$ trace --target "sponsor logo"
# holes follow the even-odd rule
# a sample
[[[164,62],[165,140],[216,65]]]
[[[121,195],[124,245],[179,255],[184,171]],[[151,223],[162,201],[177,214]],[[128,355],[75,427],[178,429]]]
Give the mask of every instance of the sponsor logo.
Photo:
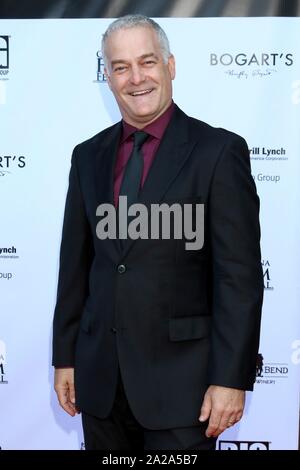
[[[261,147],[253,147],[249,149],[250,157],[251,160],[268,161],[285,161],[289,159],[286,155],[286,149],[282,147],[278,148],[270,148],[263,146]]]
[[[270,384],[274,385],[278,379],[283,379],[288,377],[289,368],[287,363],[270,362],[266,362],[263,356],[260,352],[257,356],[256,369],[256,383],[261,384],[266,384],[270,385]]]
[[[2,105],[6,104],[6,82],[8,79],[10,62],[9,64],[9,40],[10,36],[4,35],[0,35],[0,105]],[[0,169],[1,171],[1,166]]]
[[[259,173],[256,175],[251,174],[254,180],[254,181],[263,182],[272,182],[276,183],[280,181],[281,178],[280,175],[271,175]]]
[[[274,290],[274,288],[272,285],[270,270],[271,269],[271,265],[269,260],[262,260],[261,262],[263,270],[264,285],[264,289],[267,290]]]
[[[257,451],[258,450],[270,450],[270,443],[267,441],[229,441],[222,440],[218,441],[218,450],[235,450],[240,451],[247,450],[245,451],[253,450]]]
[[[12,277],[12,273],[1,273],[0,271],[0,280],[3,279],[7,279],[5,280],[10,281]]]
[[[12,278],[13,274],[11,273],[4,273],[0,272],[0,280],[4,279],[9,280]]]
[[[7,78],[9,73],[9,40],[10,36],[4,35],[0,35],[0,79],[5,80],[9,79]]]
[[[210,65],[214,66],[220,64],[224,66],[236,65],[239,66],[276,66],[280,63],[286,66],[289,66],[293,65],[293,54],[289,53],[259,53],[261,54],[254,53],[250,54],[242,53],[233,54],[229,53],[218,54],[212,53],[210,55]]]
[[[96,78],[95,82],[100,83],[107,83],[106,77],[104,73],[104,61],[102,57],[101,51],[97,51],[96,53],[97,61],[97,71]]]
[[[25,168],[26,164],[25,156],[21,155],[20,156],[14,155],[0,155],[0,177],[3,177],[8,175],[12,173],[17,167],[17,169],[21,169]]]
[[[251,77],[256,78],[264,78],[276,74],[279,70],[279,68],[290,67],[294,64],[294,58],[292,53],[280,52],[269,52],[253,53],[249,54],[241,52],[242,53],[232,53],[226,52],[221,54],[211,53],[209,59],[210,66],[217,68],[219,67],[227,69],[223,72],[229,76],[239,79],[247,79]]]
[[[19,258],[19,255],[17,255],[17,249],[13,246],[11,247],[0,247],[0,258],[4,258],[13,259]]]

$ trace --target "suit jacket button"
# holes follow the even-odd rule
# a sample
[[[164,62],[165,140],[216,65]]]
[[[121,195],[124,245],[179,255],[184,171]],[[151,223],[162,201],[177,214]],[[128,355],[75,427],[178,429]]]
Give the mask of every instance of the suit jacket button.
[[[118,269],[117,267],[119,273],[121,274],[125,273],[126,270],[126,266],[122,264],[118,265]]]
[[[114,333],[118,332],[117,331],[117,329],[113,327],[112,326],[111,331]]]

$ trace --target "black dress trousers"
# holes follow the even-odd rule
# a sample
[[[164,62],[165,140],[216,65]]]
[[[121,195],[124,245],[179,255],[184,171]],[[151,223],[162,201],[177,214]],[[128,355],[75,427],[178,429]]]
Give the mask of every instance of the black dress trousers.
[[[142,427],[135,418],[128,403],[119,368],[117,389],[113,406],[110,414],[107,418],[103,419],[82,412],[82,420],[85,443],[85,450],[124,450],[131,451],[156,450],[215,450],[216,442],[216,438],[206,438],[205,431],[209,422],[201,423],[198,425],[190,427],[161,430],[150,430]]]

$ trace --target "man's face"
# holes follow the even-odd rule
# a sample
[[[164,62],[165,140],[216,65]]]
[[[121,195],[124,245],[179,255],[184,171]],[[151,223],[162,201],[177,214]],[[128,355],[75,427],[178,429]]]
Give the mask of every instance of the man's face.
[[[106,44],[107,69],[105,69],[109,86],[115,97],[124,121],[138,128],[142,128],[160,116],[170,105],[172,98],[172,81],[175,76],[175,63],[173,55],[168,59],[168,63],[164,63],[160,46],[155,32],[152,28],[138,26],[113,32],[108,38]]]

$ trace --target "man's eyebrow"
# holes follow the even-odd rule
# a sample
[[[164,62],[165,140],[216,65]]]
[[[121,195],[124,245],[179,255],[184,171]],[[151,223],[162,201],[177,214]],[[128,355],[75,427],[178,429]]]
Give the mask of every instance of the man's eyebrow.
[[[143,54],[143,55],[139,57],[139,59],[143,59],[147,58],[152,57],[158,60],[158,56],[154,53],[149,53],[147,54]]]
[[[111,61],[111,66],[115,65],[119,63],[127,63],[127,61],[123,59],[118,59]]]
[[[156,59],[157,60],[159,59],[157,55],[153,53],[146,53],[148,54],[144,54],[138,57],[139,61],[140,59],[144,59],[152,57]],[[129,62],[124,59],[118,59],[111,61],[111,66],[122,63],[122,64],[127,63]]]

